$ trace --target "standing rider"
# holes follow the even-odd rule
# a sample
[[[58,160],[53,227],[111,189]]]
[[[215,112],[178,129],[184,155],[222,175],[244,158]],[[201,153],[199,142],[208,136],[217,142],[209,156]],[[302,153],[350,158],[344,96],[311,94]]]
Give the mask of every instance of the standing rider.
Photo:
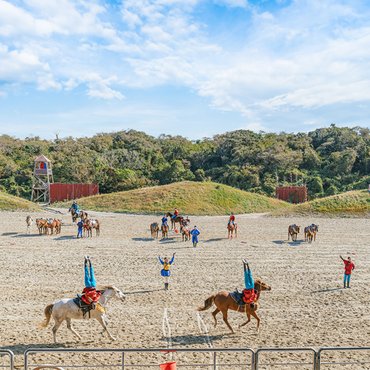
[[[84,303],[88,305],[92,305],[98,302],[101,295],[101,292],[97,291],[96,288],[96,281],[93,267],[89,256],[85,256],[84,263],[84,277],[85,287],[83,290],[82,294],[81,299]]]
[[[250,304],[250,306],[253,310],[254,306],[254,303],[257,297],[257,296],[254,289],[254,281],[251,270],[250,271],[249,265],[246,259],[243,259],[244,273],[245,288],[243,291],[243,300],[246,304]]]
[[[229,224],[235,225],[235,217],[233,213],[232,212],[229,218]]]

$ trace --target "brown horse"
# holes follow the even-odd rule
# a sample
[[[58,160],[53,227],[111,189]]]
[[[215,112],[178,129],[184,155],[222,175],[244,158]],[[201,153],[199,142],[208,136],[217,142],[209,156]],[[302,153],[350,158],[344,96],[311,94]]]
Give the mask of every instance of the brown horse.
[[[174,216],[172,213],[168,212],[166,214],[167,217],[170,217],[171,223],[171,230],[175,228],[176,227],[176,223],[179,223],[181,229],[181,225],[185,225],[186,226],[189,222],[190,224],[190,220],[187,216],[187,218],[183,218],[185,217],[179,215],[175,217],[172,216]]]
[[[152,238],[158,238],[159,230],[159,226],[157,222],[155,222],[150,225],[150,229]]]
[[[227,226],[228,234],[228,238],[233,238],[233,234],[235,231],[235,237],[237,237],[237,225],[238,224],[229,222]]]
[[[168,238],[168,233],[169,229],[168,225],[162,225],[161,228],[162,235],[162,239]]]
[[[291,236],[292,241],[296,241],[297,240],[297,236],[300,231],[300,226],[293,224],[288,227],[288,242]]]
[[[61,221],[56,219],[48,219],[44,225],[44,233],[48,235],[54,235],[54,229],[56,234],[59,234],[61,229]],[[49,234],[49,230],[50,230],[50,234]]]
[[[318,231],[318,225],[312,224],[309,226],[305,227],[304,232],[305,237],[305,241],[311,242],[316,240],[316,235]]]
[[[205,300],[204,307],[199,307],[197,311],[203,311],[209,309],[214,303],[216,306],[216,310],[212,312],[215,324],[214,325],[216,328],[217,322],[216,315],[220,312],[222,312],[223,320],[231,331],[233,334],[234,332],[231,326],[228,321],[228,310],[232,310],[244,313],[246,313],[247,317],[247,321],[240,325],[239,324],[239,328],[249,323],[252,315],[257,321],[257,332],[259,331],[260,319],[256,312],[258,308],[258,302],[261,291],[270,291],[271,287],[266,284],[259,279],[256,278],[254,288],[257,292],[257,299],[252,308],[250,304],[240,305],[233,299],[229,292],[225,291],[221,291],[216,294],[211,296]]]
[[[39,231],[39,235],[41,235],[45,233],[46,228],[47,220],[43,218],[37,218],[36,220],[36,224]]]
[[[182,237],[182,241],[189,241],[191,239],[190,236],[190,230],[185,226],[181,225],[180,232],[181,230]]]

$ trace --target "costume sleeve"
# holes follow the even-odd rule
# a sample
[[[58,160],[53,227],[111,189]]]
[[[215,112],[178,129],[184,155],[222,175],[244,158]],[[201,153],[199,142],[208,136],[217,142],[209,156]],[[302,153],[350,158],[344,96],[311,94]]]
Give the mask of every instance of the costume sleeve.
[[[164,265],[164,261],[159,257],[158,256],[159,262],[163,265]]]
[[[170,261],[169,263],[170,265],[174,262],[174,258],[176,257],[173,256]]]

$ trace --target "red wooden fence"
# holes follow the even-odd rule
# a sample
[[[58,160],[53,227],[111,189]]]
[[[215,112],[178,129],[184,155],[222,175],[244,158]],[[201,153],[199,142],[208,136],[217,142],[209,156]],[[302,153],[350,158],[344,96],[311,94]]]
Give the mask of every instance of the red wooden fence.
[[[283,186],[281,187],[277,187],[276,190],[276,198],[292,203],[302,203],[308,201],[307,188],[306,186]]]
[[[50,203],[59,201],[70,200],[88,196],[99,194],[99,186],[96,184],[77,184],[52,183],[50,186]]]

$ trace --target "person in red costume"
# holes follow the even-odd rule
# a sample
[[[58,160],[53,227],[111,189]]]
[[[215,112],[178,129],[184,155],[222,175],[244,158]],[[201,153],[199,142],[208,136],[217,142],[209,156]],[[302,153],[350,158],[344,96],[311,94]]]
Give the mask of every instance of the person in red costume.
[[[231,224],[235,225],[235,217],[233,213],[232,212],[229,218],[229,224]]]
[[[355,268],[355,266],[350,257],[346,260],[341,256],[340,257],[344,263],[345,267],[344,278],[344,288],[350,288],[349,283],[350,285],[350,281],[352,270],[356,269]]]

